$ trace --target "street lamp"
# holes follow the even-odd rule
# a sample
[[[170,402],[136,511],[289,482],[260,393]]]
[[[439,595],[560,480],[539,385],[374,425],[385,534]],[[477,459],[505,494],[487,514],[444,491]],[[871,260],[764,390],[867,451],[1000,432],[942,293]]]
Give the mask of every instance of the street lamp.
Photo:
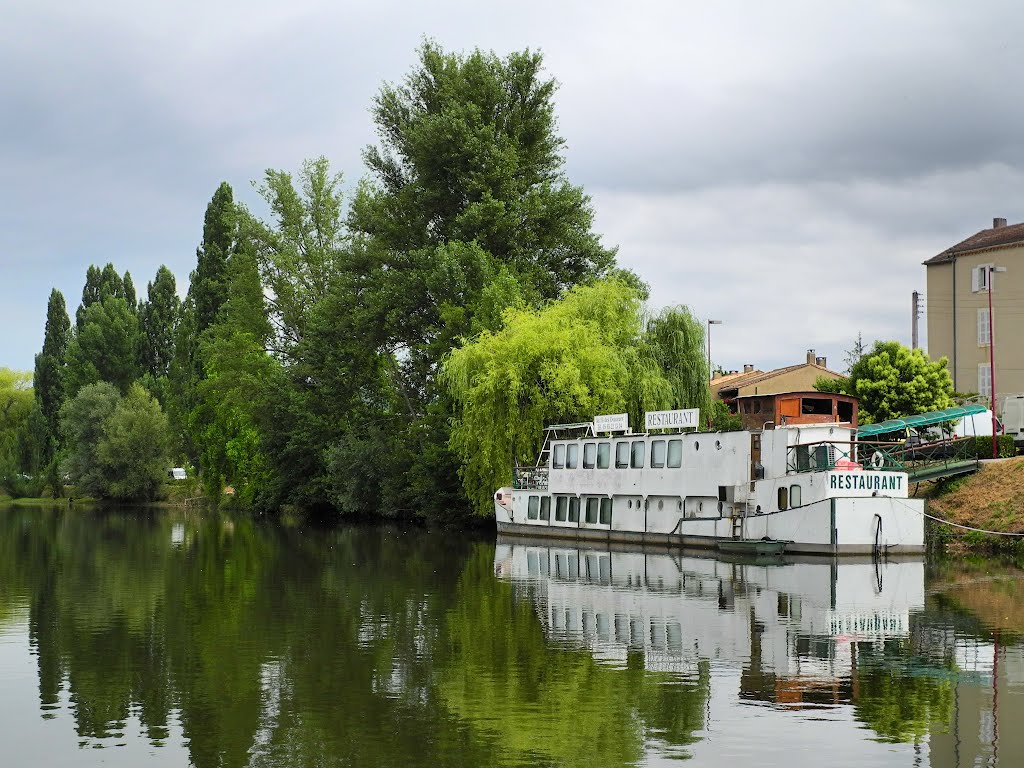
[[[998,443],[996,409],[996,380],[994,360],[995,354],[995,346],[992,301],[992,279],[993,273],[1007,272],[1007,268],[993,265],[986,265],[986,280],[988,299],[988,313],[990,360],[990,385],[991,393],[990,405],[992,417],[992,459],[998,458]]]
[[[709,380],[714,378],[711,366],[711,326],[723,324],[723,321],[719,320],[713,320],[709,319],[707,322],[707,350],[708,362]]]

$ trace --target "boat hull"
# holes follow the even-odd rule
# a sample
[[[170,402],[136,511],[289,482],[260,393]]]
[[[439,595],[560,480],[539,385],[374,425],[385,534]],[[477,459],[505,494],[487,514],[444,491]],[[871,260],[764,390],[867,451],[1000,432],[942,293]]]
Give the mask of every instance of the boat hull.
[[[717,548],[719,542],[760,540],[765,537],[788,541],[785,552],[824,555],[871,554],[877,550],[885,554],[919,554],[924,552],[924,501],[917,499],[873,497],[869,498],[833,498],[782,511],[740,518],[716,517],[651,520],[646,530],[527,520],[499,504],[494,505],[499,533],[517,536],[548,537],[566,540],[632,543],[677,548]]]

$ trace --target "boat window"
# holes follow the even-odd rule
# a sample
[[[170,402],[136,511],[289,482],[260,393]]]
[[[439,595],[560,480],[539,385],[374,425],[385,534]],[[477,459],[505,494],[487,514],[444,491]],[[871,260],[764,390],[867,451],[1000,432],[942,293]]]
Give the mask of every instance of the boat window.
[[[586,500],[586,524],[595,524],[598,522],[599,504],[601,500],[595,497],[591,497]]]
[[[832,400],[824,398],[802,398],[802,414],[825,415],[831,416],[833,411]]]
[[[571,443],[567,445],[566,460],[566,468],[577,468],[579,461],[579,443]]]
[[[597,469],[607,469],[610,465],[610,454],[611,444],[607,442],[598,443],[597,450]]]
[[[670,468],[680,468],[682,461],[682,440],[668,440],[667,465]]]
[[[540,500],[539,496],[531,495],[528,500],[528,519],[535,520],[538,518],[539,510],[539,504]]]
[[[569,522],[577,523],[579,522],[580,508],[580,499],[577,497],[570,497],[569,501],[568,518]]]
[[[631,462],[631,468],[644,468],[645,450],[645,441],[635,441],[632,443]]]
[[[779,487],[778,490],[778,507],[779,511],[788,509],[788,489],[785,487]]]
[[[797,507],[801,506],[801,492],[802,490],[800,485],[794,485],[796,484],[790,486],[790,502],[793,507]]]
[[[548,521],[550,517],[550,504],[551,498],[548,496],[542,496],[540,502],[540,520]]]
[[[600,524],[605,525],[610,525],[612,516],[612,498],[602,498],[600,501]]]
[[[839,422],[845,422],[852,423],[853,419],[853,403],[840,401],[837,404],[837,417]]]
[[[761,411],[761,401],[759,400],[755,400],[753,404],[753,413],[760,413]]]
[[[588,469],[594,469],[596,462],[597,443],[584,443],[583,460],[583,468]]]
[[[552,458],[552,468],[559,469],[564,468],[565,450],[565,444],[556,444],[553,449]]]
[[[558,496],[556,499],[555,521],[564,522],[566,518],[568,502],[568,498],[564,496]]]
[[[665,440],[652,440],[651,463],[651,468],[661,468],[665,467],[667,447]]]
[[[616,468],[628,468],[629,464],[630,446],[628,442],[620,442],[616,444]]]

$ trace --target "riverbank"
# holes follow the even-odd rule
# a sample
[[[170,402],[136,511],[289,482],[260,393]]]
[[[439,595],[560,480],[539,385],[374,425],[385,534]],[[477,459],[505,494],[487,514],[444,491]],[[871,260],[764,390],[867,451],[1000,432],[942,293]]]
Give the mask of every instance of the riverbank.
[[[928,515],[966,528],[930,522],[931,532],[947,548],[959,549],[972,548],[982,549],[1015,550],[1024,548],[1024,536],[1009,536],[1000,534],[1024,534],[1024,456],[984,464],[978,473],[942,483],[928,499],[926,509]]]

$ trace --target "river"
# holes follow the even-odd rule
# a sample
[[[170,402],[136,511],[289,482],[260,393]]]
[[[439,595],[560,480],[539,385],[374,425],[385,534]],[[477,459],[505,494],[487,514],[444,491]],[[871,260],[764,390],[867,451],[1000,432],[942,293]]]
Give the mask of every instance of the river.
[[[700,766],[1018,766],[1024,760],[1024,572],[1010,563],[979,558],[881,563],[840,561],[732,562],[696,555],[462,536],[412,529],[354,526],[317,530],[210,513],[0,507],[0,737],[4,766],[579,766],[666,765],[685,758]]]

